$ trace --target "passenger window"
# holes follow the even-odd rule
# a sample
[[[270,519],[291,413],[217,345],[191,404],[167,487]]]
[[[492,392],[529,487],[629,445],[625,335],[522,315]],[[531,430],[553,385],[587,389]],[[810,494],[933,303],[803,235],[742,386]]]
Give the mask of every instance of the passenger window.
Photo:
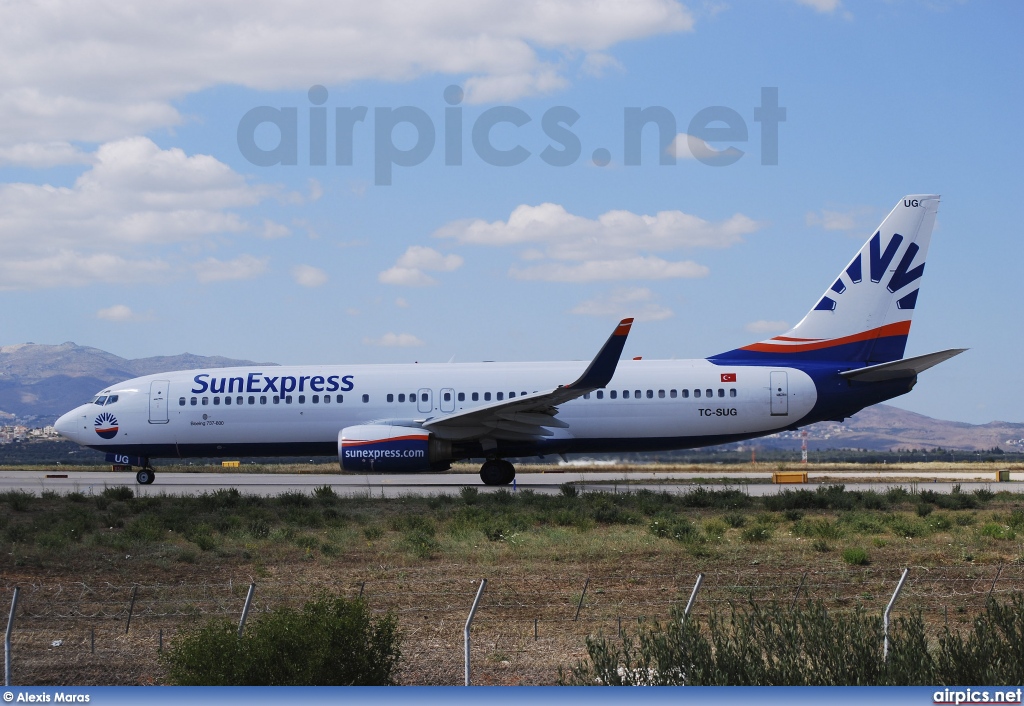
[[[635,398],[639,399],[641,396],[641,392],[640,390],[636,390],[634,394]]]
[[[659,390],[658,393],[658,397],[661,398],[665,398],[665,390]]]
[[[232,399],[230,396],[226,396],[224,402],[225,405],[231,405],[232,403]],[[217,403],[215,398],[215,404]]]
[[[583,395],[583,399],[588,400],[590,399],[590,393],[588,392]]]
[[[709,398],[713,396],[713,390],[711,389],[706,389],[705,391],[706,397],[710,397]]]
[[[421,393],[420,397],[420,401],[423,402],[428,402],[428,394],[426,393]]]
[[[404,393],[400,393],[398,396],[398,402],[400,403],[404,403],[406,399],[406,395]]]
[[[264,394],[263,396],[260,396],[260,403],[261,405],[265,405],[267,402],[267,398]]]
[[[696,398],[700,398],[701,396],[701,390],[699,389],[695,389],[694,392],[694,397]]]
[[[504,399],[504,394],[501,392],[497,392],[496,395],[496,400],[500,401]]]
[[[208,403],[209,398],[207,397],[203,397],[201,402],[203,406],[204,406],[208,405],[209,401]]]
[[[255,397],[253,396],[249,396],[248,399],[248,404],[250,405],[254,405],[255,403]]]
[[[629,399],[630,395],[630,393],[628,390],[624,390],[622,394],[623,399]]]
[[[670,397],[674,399],[675,398],[677,397],[677,392],[675,389],[671,389],[669,393]]]
[[[736,397],[737,395],[737,391],[735,388],[731,388],[729,392],[731,398],[732,397]]]
[[[186,398],[184,397],[180,397],[179,400],[179,406],[185,406],[186,404]]]
[[[275,405],[280,403],[281,399],[279,396],[274,396],[273,398],[272,396],[272,401]]]
[[[310,402],[314,404],[319,403],[319,395],[313,395]]]
[[[191,397],[190,402],[191,406],[196,406],[198,401],[196,397]]]
[[[300,404],[304,404],[305,402],[305,395],[299,395],[298,398],[298,403]]]
[[[684,399],[689,397],[689,390],[687,389],[682,389],[681,392],[682,398],[684,398]]]
[[[445,392],[443,396],[444,401],[449,402],[447,401],[451,401],[451,393],[449,392]]]
[[[610,397],[610,399],[616,399],[617,397],[617,391],[612,389],[609,393]]]
[[[486,401],[490,401],[491,397],[491,393],[489,392],[485,392],[484,395],[484,400]]]
[[[464,402],[465,400],[465,393],[463,392],[459,392],[457,396],[458,401],[460,402]]]
[[[598,390],[596,394],[597,399],[603,399],[603,390]]]
[[[520,394],[520,396],[526,396],[527,394],[527,392],[523,391]]]
[[[343,403],[343,396],[342,394],[338,394],[337,396],[336,394],[336,403],[340,404]]]
[[[652,392],[654,391],[650,389],[646,391],[646,395],[648,399],[653,399],[654,393]]]
[[[725,391],[723,388],[719,388],[718,391],[718,397],[720,397],[720,398],[725,396]]]
[[[362,402],[364,403],[368,403],[369,401],[369,395],[367,394],[363,394],[362,397]],[[426,395],[424,395],[425,399]]]
[[[219,405],[220,403],[220,398],[219,396],[215,396],[213,399],[213,404],[215,405]]]
[[[479,393],[477,392],[473,392],[471,396],[472,401],[474,401],[474,402],[479,400]]]
[[[286,395],[285,398],[285,403],[288,404],[292,404],[293,400],[292,395]]]
[[[389,404],[390,403],[394,402],[394,395],[390,393],[386,395],[386,400]]]
[[[510,392],[509,393],[509,399],[511,399],[515,397],[516,395],[514,391]]]

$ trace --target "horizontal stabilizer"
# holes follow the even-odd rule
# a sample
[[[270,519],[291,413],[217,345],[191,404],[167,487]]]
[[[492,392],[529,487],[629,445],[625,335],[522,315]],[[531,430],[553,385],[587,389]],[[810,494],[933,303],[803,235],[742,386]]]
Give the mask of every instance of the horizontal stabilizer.
[[[913,377],[923,371],[962,353],[968,349],[951,349],[924,355],[842,372],[840,374],[843,378],[865,382],[881,382],[903,378]]]

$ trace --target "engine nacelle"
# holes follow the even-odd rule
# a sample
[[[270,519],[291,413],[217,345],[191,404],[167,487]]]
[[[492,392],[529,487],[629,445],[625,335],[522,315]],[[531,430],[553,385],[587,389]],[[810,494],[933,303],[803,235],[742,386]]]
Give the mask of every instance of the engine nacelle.
[[[373,424],[346,427],[339,433],[338,444],[339,459],[342,470],[366,473],[404,473],[448,470],[452,458],[450,441],[437,439],[429,432],[419,428],[399,426],[388,424]]]

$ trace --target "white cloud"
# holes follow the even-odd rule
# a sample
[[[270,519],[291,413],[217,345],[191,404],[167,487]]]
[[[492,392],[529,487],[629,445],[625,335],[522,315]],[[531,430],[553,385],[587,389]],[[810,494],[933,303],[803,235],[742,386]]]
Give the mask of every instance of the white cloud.
[[[822,13],[831,13],[836,11],[841,5],[841,0],[796,0],[797,3],[811,8]]]
[[[101,319],[118,322],[137,321],[146,319],[148,317],[136,313],[128,306],[122,304],[118,304],[107,308],[98,310],[96,316]]]
[[[222,261],[211,257],[193,266],[198,280],[205,283],[222,281],[252,279],[266,272],[269,258],[258,258],[249,254],[244,254],[229,261]]]
[[[17,144],[0,148],[0,164],[45,168],[59,165],[82,164],[88,164],[92,162],[92,156],[67,142],[59,141],[49,142],[30,142]]]
[[[406,333],[397,334],[389,332],[377,339],[367,338],[362,339],[364,344],[385,347],[413,347],[425,345],[423,341],[414,335]]]
[[[314,202],[319,200],[323,195],[324,192],[322,186],[318,180],[314,178],[308,178],[309,194],[309,200]]]
[[[395,305],[400,308],[408,308],[409,304],[405,298],[400,297],[395,299]]]
[[[617,288],[610,293],[582,302],[570,311],[574,314],[605,317],[619,319],[629,316],[641,321],[645,320],[650,321],[667,319],[674,315],[672,310],[654,302],[655,296],[648,288]]]
[[[266,219],[265,219],[263,224],[262,235],[265,239],[275,239],[288,236],[291,234],[291,230],[285,225]]]
[[[234,209],[252,207],[275,192],[265,187],[253,187],[227,165],[207,155],[188,156],[180,149],[163,150],[146,137],[135,137],[104,144],[90,158],[92,164],[70,187],[25,183],[0,184],[0,287],[7,289],[81,285],[93,282],[139,282],[171,272],[163,246],[184,242],[205,243],[211,236],[245,233],[253,229]],[[280,227],[268,221],[264,225],[264,235],[280,235]]]
[[[779,320],[757,320],[749,323],[745,325],[745,330],[752,333],[761,334],[766,334],[770,333],[775,334],[784,332],[790,329],[790,325],[787,322]]]
[[[874,212],[874,208],[868,207],[851,208],[844,211],[827,209],[822,209],[817,212],[808,212],[805,216],[806,225],[812,227],[819,226],[825,230],[842,231],[865,230],[871,226],[869,221]]]
[[[447,224],[434,233],[435,237],[453,240],[463,244],[500,247],[521,246],[520,259],[534,264],[510,268],[509,275],[517,279],[574,282],[588,282],[606,280],[687,278],[707,276],[708,268],[691,260],[670,260],[649,254],[689,248],[723,248],[742,242],[744,236],[758,230],[762,225],[739,213],[717,224],[680,211],[663,211],[653,215],[644,215],[622,210],[609,211],[593,219],[569,213],[562,205],[545,203],[537,206],[521,205],[513,210],[507,221],[462,220]]]
[[[300,285],[307,287],[318,287],[326,283],[329,278],[327,274],[324,270],[308,265],[296,265],[291,269],[291,273],[295,281]]]
[[[662,252],[685,247],[725,248],[742,241],[743,236],[755,232],[761,225],[741,213],[715,224],[682,211],[662,211],[652,216],[621,210],[609,211],[594,219],[568,213],[560,204],[544,203],[537,206],[521,205],[514,209],[507,221],[486,222],[480,219],[453,222],[436,231],[434,235],[467,244],[499,246],[518,245],[542,245],[548,258],[574,260],[621,256],[643,250]]]
[[[464,261],[462,257],[454,254],[445,255],[429,247],[413,245],[409,247],[397,261],[396,265],[380,273],[377,278],[381,283],[403,286],[427,286],[436,284],[436,280],[425,273],[424,270],[447,272],[453,271],[461,267]]]
[[[731,153],[731,148],[726,148],[719,150],[713,148],[705,141],[698,137],[684,133],[679,133],[665,151],[679,159],[695,159],[709,165],[714,165],[718,163],[731,163],[734,159]]]
[[[137,1],[112,4],[58,0],[47,4],[16,3],[7,7],[0,31],[0,124],[4,125],[4,142],[106,141],[184,122],[173,102],[183,96],[218,85],[236,85],[263,90],[307,88],[312,78],[328,86],[364,80],[406,81],[426,75],[466,76],[467,100],[503,100],[552,90],[566,83],[563,72],[584,57],[628,40],[693,30],[693,15],[675,0],[528,0],[514,4],[501,0],[481,0],[468,5],[457,0],[425,0],[411,4],[391,0],[369,3],[352,0],[300,0],[285,4],[271,0],[255,0],[242,4],[224,0],[185,0],[167,5]]]
[[[600,281],[625,280],[655,280],[673,278],[697,278],[706,276],[709,272],[707,267],[691,261],[672,262],[656,257],[637,257],[623,260],[599,260],[589,261],[574,265],[559,263],[550,263],[522,268],[512,267],[509,273],[513,278],[523,280],[537,280],[578,283]]]

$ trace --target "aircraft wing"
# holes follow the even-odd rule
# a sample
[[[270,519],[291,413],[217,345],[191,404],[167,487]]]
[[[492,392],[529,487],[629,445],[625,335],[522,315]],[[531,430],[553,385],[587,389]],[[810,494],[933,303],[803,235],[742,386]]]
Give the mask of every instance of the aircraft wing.
[[[568,428],[568,424],[556,418],[558,405],[579,397],[589,392],[606,386],[612,378],[632,324],[632,317],[621,321],[582,375],[575,381],[552,389],[480,406],[454,413],[428,419],[422,422],[422,426],[440,438],[456,440],[486,438],[505,440],[529,440],[554,435],[550,428]]]
[[[862,368],[844,371],[838,374],[849,380],[855,380],[865,382],[880,382],[902,378],[912,377],[923,371],[955,356],[968,349],[949,349],[947,350]]]

